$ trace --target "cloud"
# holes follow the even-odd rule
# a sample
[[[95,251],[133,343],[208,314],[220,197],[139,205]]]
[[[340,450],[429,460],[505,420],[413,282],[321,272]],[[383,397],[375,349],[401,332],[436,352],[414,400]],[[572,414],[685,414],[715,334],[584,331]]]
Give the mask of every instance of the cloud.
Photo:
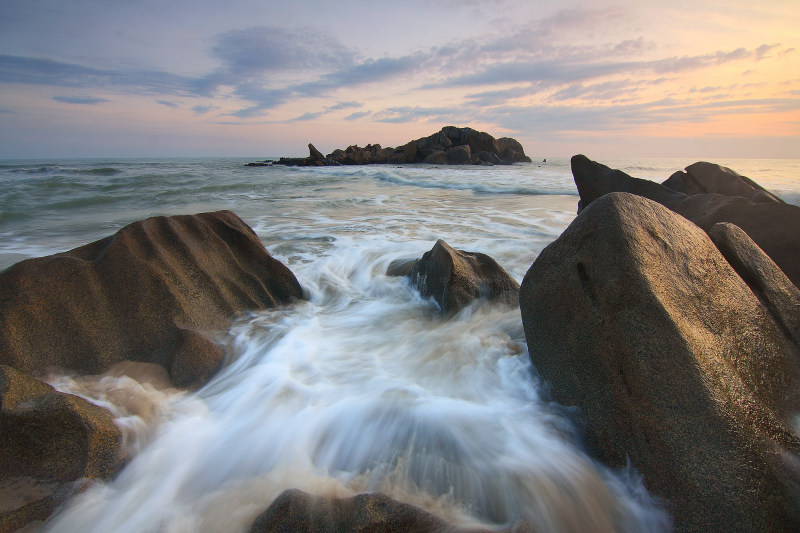
[[[103,103],[109,102],[109,100],[104,98],[88,96],[54,96],[52,99],[59,102],[71,104],[91,105],[95,105]]]
[[[324,113],[320,112],[307,112],[299,116],[289,120],[289,122],[293,122],[308,121],[314,120],[320,117]]]
[[[346,109],[355,108],[359,108],[363,106],[363,104],[355,101],[349,101],[347,102],[340,102],[332,106],[327,107],[325,111],[330,112]]]
[[[157,103],[164,106],[173,108],[177,108],[180,106],[176,103],[171,101],[165,100],[163,100],[159,99],[161,100],[156,100]]]
[[[372,113],[368,111],[362,111],[360,112],[355,112],[345,117],[344,116],[344,120],[353,121],[372,115]]]
[[[323,32],[309,29],[290,29],[279,27],[258,26],[239,30],[228,31],[217,36],[212,51],[214,55],[223,61],[226,72],[243,75],[252,75],[278,71],[311,70],[340,68],[351,63],[354,58],[354,52]]]
[[[193,107],[192,106],[192,110],[195,114],[199,115],[203,115],[206,114],[215,109],[217,109],[217,106],[209,105],[198,105]]]
[[[414,122],[422,119],[431,120],[429,119],[443,120],[463,115],[463,110],[458,108],[428,107],[416,106],[414,107],[404,106],[389,108],[374,115],[374,120],[378,122],[389,123],[401,123]]]

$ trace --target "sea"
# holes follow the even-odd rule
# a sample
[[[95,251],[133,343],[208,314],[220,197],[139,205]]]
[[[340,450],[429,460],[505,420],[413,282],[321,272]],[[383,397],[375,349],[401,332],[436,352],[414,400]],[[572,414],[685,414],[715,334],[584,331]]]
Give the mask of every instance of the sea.
[[[238,316],[219,338],[227,352],[227,363],[209,383],[194,392],[173,388],[157,370],[137,367],[96,376],[50,375],[46,380],[60,391],[76,394],[111,410],[123,431],[129,462],[113,480],[96,483],[67,502],[46,523],[35,526],[46,532],[244,532],[283,490],[298,489],[320,496],[346,497],[365,492],[381,492],[434,513],[456,526],[501,529],[524,519],[538,532],[620,531],[625,532],[669,531],[669,505],[648,493],[634,466],[613,471],[586,454],[579,428],[580,411],[552,401],[550,388],[530,362],[519,309],[479,301],[454,315],[442,315],[434,301],[422,298],[406,278],[386,275],[391,261],[418,258],[441,238],[455,248],[488,254],[519,282],[542,249],[558,237],[576,216],[578,197],[567,158],[496,167],[393,165],[321,167],[244,166],[260,158],[190,158],[178,159],[0,160],[0,270],[24,259],[62,252],[112,234],[127,224],[151,216],[232,210],[256,231],[269,253],[287,265],[299,280],[308,299],[281,308]],[[713,160],[749,177],[791,204],[800,205],[800,160]],[[687,159],[598,159],[635,177],[661,181],[695,161]]]

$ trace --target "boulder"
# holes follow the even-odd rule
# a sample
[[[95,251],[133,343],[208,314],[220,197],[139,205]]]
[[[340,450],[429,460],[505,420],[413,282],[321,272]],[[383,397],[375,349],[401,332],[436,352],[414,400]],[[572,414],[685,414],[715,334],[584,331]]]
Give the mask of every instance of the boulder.
[[[301,297],[301,287],[289,269],[269,255],[255,233],[231,211],[151,218],[129,225],[109,237],[61,254],[22,261],[0,273],[0,362],[36,376],[51,370],[96,374],[123,360],[156,363],[173,373],[172,379],[184,385],[204,383],[222,362],[221,350],[211,342],[199,339],[227,327],[236,313],[274,307]]]
[[[520,289],[520,308],[531,360],[543,378],[551,383],[553,397],[562,404],[580,407],[588,450],[614,469],[631,464],[642,474],[648,491],[667,501],[678,531],[800,531],[800,439],[791,426],[800,407],[800,363],[797,345],[699,227],[657,203],[633,194],[613,193],[598,198],[585,207],[562,235],[541,252],[527,273]]]
[[[737,173],[729,168],[706,162],[698,162],[689,166],[683,171],[679,171],[675,173],[662,184],[668,188],[689,195],[707,193],[716,193],[725,195],[742,197],[757,203],[766,202],[774,202],[783,203],[780,199],[750,179]]]
[[[59,392],[48,385],[10,367],[0,365],[0,531],[14,531],[33,521],[45,519],[60,504],[82,487],[84,480],[109,478],[122,466],[121,433],[109,412],[76,396]]]
[[[634,178],[620,171],[590,160],[581,154],[572,157],[572,171],[580,196],[579,211],[604,194],[611,192],[629,192],[655,201],[690,220],[707,231],[719,222],[729,222],[741,228],[778,266],[796,286],[800,286],[800,208],[780,201],[771,201],[753,189],[754,193],[764,200],[756,202],[744,197],[730,195],[736,189],[728,188],[726,194],[712,192],[687,195],[651,181]]]
[[[426,164],[439,165],[446,164],[448,161],[446,153],[442,150],[436,150],[424,158],[422,162]]]
[[[62,482],[83,478],[106,478],[116,472],[120,465],[121,434],[108,411],[74,395],[61,393],[50,386],[8,366],[0,365],[0,477],[29,476]]]
[[[500,159],[506,164],[521,162],[524,163],[531,163],[531,159],[524,152],[522,145],[515,139],[508,137],[498,138],[496,142],[496,152]]]
[[[468,530],[449,525],[442,519],[410,504],[399,502],[379,493],[362,494],[348,498],[329,498],[311,495],[296,489],[285,491],[261,514],[254,521],[249,533],[308,532],[357,532],[472,533],[488,533],[489,530],[470,529]],[[533,533],[525,522],[521,521],[504,531],[511,533]]]
[[[384,164],[388,163],[391,156],[394,152],[394,148],[390,147],[385,148],[380,148],[373,153],[371,157],[369,162],[372,164]]]
[[[409,274],[410,279],[424,297],[433,297],[444,313],[456,312],[479,298],[516,305],[518,296],[519,284],[492,258],[482,253],[468,252],[454,249],[442,240],[438,240],[432,249],[424,254],[413,266]]]
[[[446,159],[448,164],[460,165],[461,164],[469,163],[472,155],[469,145],[452,146],[446,153]]]
[[[411,141],[403,146],[396,148],[388,161],[393,164],[407,164],[416,162],[417,148],[415,141]]]

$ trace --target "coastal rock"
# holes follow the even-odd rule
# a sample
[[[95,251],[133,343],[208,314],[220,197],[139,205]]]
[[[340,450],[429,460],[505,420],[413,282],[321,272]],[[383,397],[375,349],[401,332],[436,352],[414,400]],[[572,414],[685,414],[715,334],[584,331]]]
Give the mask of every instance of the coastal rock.
[[[14,531],[35,520],[44,520],[61,503],[82,487],[84,479],[104,479],[114,474],[121,465],[121,434],[109,412],[76,396],[58,392],[50,386],[10,367],[0,365],[0,531]]]
[[[448,525],[445,521],[415,506],[399,502],[379,493],[360,494],[349,498],[329,498],[310,495],[297,489],[284,491],[262,514],[256,518],[249,533],[308,532],[324,531],[329,532],[403,532],[426,533],[488,533],[488,530],[464,529]],[[503,531],[510,533],[533,533],[523,521]]]
[[[231,211],[151,218],[131,224],[110,237],[60,254],[22,261],[0,273],[0,362],[35,376],[51,370],[96,374],[123,360],[156,363],[173,372],[172,379],[184,385],[204,383],[221,363],[220,353],[211,342],[198,341],[199,337],[228,327],[232,316],[243,311],[270,308],[302,296],[300,285],[289,269],[269,255],[255,233]]]
[[[15,476],[29,476],[63,482],[83,478],[106,478],[115,472],[120,465],[121,434],[108,411],[74,395],[61,393],[50,386],[8,366],[0,365],[0,479]]]
[[[751,181],[733,180],[739,184],[725,188],[726,193],[710,192],[687,195],[651,181],[634,178],[622,172],[590,160],[581,154],[572,157],[572,171],[580,196],[579,211],[604,194],[611,192],[629,192],[655,201],[690,220],[708,232],[719,222],[729,222],[741,228],[778,266],[796,286],[800,286],[800,207],[769,199],[767,191],[762,194],[757,184],[754,189],[748,185]],[[745,185],[750,189],[749,196],[760,198],[757,202],[742,196],[731,196]],[[692,165],[694,175],[698,175],[698,168],[709,169],[706,164],[698,166]]]
[[[513,305],[517,304],[519,285],[494,259],[482,253],[468,252],[454,249],[442,240],[438,240],[432,249],[424,254],[413,266],[409,274],[410,279],[424,297],[433,297],[444,313],[456,312],[477,299],[482,298],[493,301],[501,301]]]
[[[632,194],[610,193],[588,204],[559,238],[542,251],[525,276],[520,291],[521,312],[531,360],[541,375],[552,384],[552,395],[562,404],[580,407],[589,450],[612,468],[624,468],[629,462],[643,475],[648,491],[667,501],[678,531],[787,531],[800,529],[800,439],[791,426],[800,407],[800,372],[797,345],[700,228],[655,202]]]
[[[458,165],[462,164],[469,163],[472,155],[471,150],[469,145],[458,145],[450,148],[446,153],[446,160],[448,164]]]
[[[352,165],[377,164],[408,164],[417,163],[440,164],[472,164],[476,165],[499,164],[511,164],[519,162],[531,162],[520,143],[514,139],[506,137],[497,139],[485,132],[480,132],[471,128],[461,128],[453,126],[446,126],[437,133],[411,141],[397,148],[384,148],[377,144],[370,144],[363,148],[353,145],[344,150],[336,149],[325,157],[309,143],[310,156],[305,158],[282,158],[274,164],[294,166],[325,165],[347,164]],[[249,166],[259,166],[261,163],[253,163]]]
[[[707,193],[716,193],[728,196],[738,196],[757,203],[766,202],[772,202],[783,203],[780,199],[750,179],[737,173],[729,168],[706,162],[698,162],[689,166],[683,171],[676,172],[661,184],[668,188],[689,195]]]

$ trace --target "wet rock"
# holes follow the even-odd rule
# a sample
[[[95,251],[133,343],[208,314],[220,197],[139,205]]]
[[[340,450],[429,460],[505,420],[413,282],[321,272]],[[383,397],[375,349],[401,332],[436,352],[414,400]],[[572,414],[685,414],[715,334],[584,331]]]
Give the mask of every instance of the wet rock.
[[[668,501],[678,531],[787,531],[800,529],[800,440],[791,426],[800,407],[800,373],[797,344],[726,260],[703,230],[657,203],[632,194],[614,193],[600,197],[585,207],[566,231],[540,254],[527,273],[520,289],[520,307],[531,359],[540,374],[552,384],[552,394],[560,403],[579,406],[590,451],[613,468],[625,467],[629,460],[642,475],[650,492]]]
[[[434,150],[428,155],[424,158],[422,162],[426,164],[438,165],[447,164],[447,157],[446,153],[442,150]]]
[[[270,256],[254,232],[231,211],[224,211],[187,216],[155,217],[128,225],[112,236],[61,254],[23,261],[0,273],[0,362],[36,376],[54,369],[95,375],[124,360],[155,363],[176,374],[171,377],[185,385],[204,383],[219,365],[219,353],[208,343],[198,341],[198,337],[228,327],[232,316],[243,311],[270,308],[302,297],[301,287],[292,273],[282,264]]]
[[[324,160],[325,158],[321,152],[315,148],[313,144],[309,143],[308,148],[310,153],[309,157],[312,159],[319,160]]]
[[[417,507],[399,502],[379,493],[361,494],[353,497],[336,499],[314,496],[294,488],[283,493],[260,515],[256,518],[249,533],[308,532],[357,532],[478,533],[485,530],[467,530],[448,525],[445,521]],[[527,533],[532,530],[521,524],[505,531],[517,533]]]
[[[590,160],[581,154],[572,157],[572,172],[580,194],[579,211],[607,192],[629,192],[655,201],[690,220],[708,232],[719,222],[729,222],[741,228],[778,266],[796,286],[800,286],[800,207],[769,199],[768,194],[748,185],[749,181],[733,180],[737,185],[725,188],[726,193],[711,192],[687,195],[651,181],[634,178],[620,171]],[[762,198],[757,202],[742,196],[731,196],[736,191],[746,186],[750,189],[749,197]],[[691,167],[696,175],[700,168],[709,169],[706,164]]]
[[[519,284],[490,257],[481,253],[463,251],[454,249],[442,240],[438,240],[432,249],[424,254],[422,258],[415,263],[408,276],[424,297],[433,297],[444,313],[456,312],[479,298],[516,305],[518,296]]]
[[[396,164],[407,164],[416,162],[417,150],[417,145],[415,141],[411,141],[408,143],[395,149],[389,159],[389,163]]]
[[[408,276],[411,272],[417,262],[416,258],[405,258],[401,259],[397,259],[392,261],[387,268],[386,275],[396,277]]]
[[[84,479],[104,479],[114,474],[122,466],[121,433],[109,412],[76,396],[59,392],[48,385],[10,367],[0,365],[0,531],[13,531],[33,521],[45,519],[57,506],[82,487]]]

